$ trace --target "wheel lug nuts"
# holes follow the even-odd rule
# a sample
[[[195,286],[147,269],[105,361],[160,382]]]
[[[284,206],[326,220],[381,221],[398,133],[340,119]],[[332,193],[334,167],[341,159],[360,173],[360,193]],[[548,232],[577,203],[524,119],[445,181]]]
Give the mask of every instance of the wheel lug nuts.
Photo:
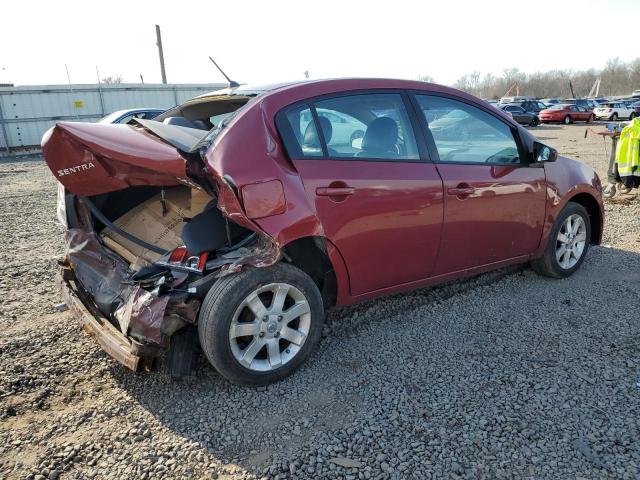
[[[268,320],[268,316],[266,315],[265,315],[262,317],[262,321],[265,322],[269,321]]]
[[[260,332],[259,337],[261,337],[261,338],[265,336],[265,333],[264,332]]]
[[[275,332],[274,335],[275,338],[278,338],[280,334],[279,332]]]
[[[277,319],[278,321],[282,321],[283,320],[283,316],[281,315],[279,315]]]

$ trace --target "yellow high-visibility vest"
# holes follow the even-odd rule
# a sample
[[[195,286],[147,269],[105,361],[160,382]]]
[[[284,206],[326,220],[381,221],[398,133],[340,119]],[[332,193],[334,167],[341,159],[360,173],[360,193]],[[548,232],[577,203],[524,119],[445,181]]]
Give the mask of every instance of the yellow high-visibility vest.
[[[640,176],[640,119],[636,116],[629,125],[623,128],[618,141],[616,151],[616,161],[620,177]]]

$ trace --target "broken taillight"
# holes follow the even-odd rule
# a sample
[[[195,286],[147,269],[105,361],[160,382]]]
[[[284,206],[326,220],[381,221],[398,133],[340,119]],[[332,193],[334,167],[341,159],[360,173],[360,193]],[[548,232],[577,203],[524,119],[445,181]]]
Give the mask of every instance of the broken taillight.
[[[173,270],[185,272],[196,273],[202,274],[204,270],[208,256],[208,252],[202,253],[199,255],[191,255],[184,246],[175,248],[171,253],[159,260],[156,264],[168,267]]]

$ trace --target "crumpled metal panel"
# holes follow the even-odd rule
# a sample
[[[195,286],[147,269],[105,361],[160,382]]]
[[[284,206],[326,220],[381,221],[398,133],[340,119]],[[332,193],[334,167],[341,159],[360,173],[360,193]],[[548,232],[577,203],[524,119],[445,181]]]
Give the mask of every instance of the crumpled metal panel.
[[[128,265],[115,254],[111,254],[103,248],[96,235],[77,228],[68,230],[65,235],[66,247],[66,257],[74,271],[76,278],[91,297],[96,305],[103,314],[108,317],[116,310],[131,293],[131,285],[124,283],[130,276]]]
[[[89,233],[81,229],[69,229],[66,234],[66,258],[74,272],[76,278],[82,287],[91,297],[102,314],[116,322],[123,334],[143,343],[164,347],[168,346],[168,340],[171,334],[188,323],[195,323],[198,305],[189,303],[186,307],[182,299],[177,299],[173,302],[170,294],[159,295],[142,288],[130,280],[133,273],[124,261],[104,248],[94,233]]]

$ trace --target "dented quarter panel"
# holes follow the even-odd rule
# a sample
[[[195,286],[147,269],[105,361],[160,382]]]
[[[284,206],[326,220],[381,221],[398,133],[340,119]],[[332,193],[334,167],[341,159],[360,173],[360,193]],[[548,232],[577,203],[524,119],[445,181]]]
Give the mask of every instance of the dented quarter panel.
[[[216,180],[221,190],[218,205],[234,221],[240,217],[245,217],[244,208],[241,204],[236,193],[248,185],[277,179],[284,186],[285,207],[283,213],[253,220],[242,219],[242,226],[263,232],[271,238],[280,248],[293,240],[306,236],[322,235],[322,229],[314,210],[307,200],[301,178],[291,163],[287,161],[273,123],[260,102],[256,102],[235,118],[205,155],[207,169]],[[230,179],[235,186],[229,184]]]

